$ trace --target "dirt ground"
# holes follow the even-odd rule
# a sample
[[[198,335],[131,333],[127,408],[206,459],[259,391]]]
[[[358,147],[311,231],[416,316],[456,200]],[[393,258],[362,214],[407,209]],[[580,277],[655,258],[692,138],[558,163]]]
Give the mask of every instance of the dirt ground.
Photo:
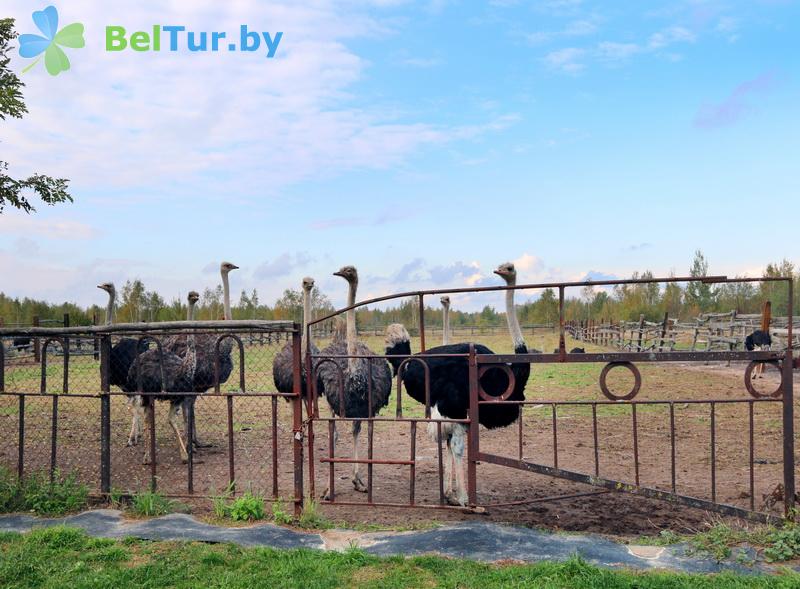
[[[625,536],[656,533],[665,527],[680,533],[700,529],[716,514],[619,492],[507,506],[492,505],[597,491],[586,485],[489,464],[478,465],[478,500],[487,512],[479,515],[452,509],[445,510],[331,505],[322,505],[322,511],[329,519],[346,524],[373,524],[405,528],[430,522],[478,519],[573,531],[586,531]],[[674,400],[677,492],[711,500],[711,408],[708,403],[683,405],[682,400],[711,400],[750,399],[743,385],[744,364],[728,366],[641,363],[643,386],[636,400]],[[293,492],[291,405],[284,400],[244,395],[234,399],[233,423],[234,473],[238,490],[252,489],[271,499],[276,481],[278,498],[291,499]],[[604,401],[598,387],[600,364],[534,366],[526,391],[526,398],[537,403],[525,407],[521,423],[523,460],[554,466],[552,401]],[[744,508],[750,507],[749,473],[748,402],[715,405],[716,501]],[[61,472],[74,472],[93,489],[99,488],[100,440],[98,399],[60,396],[57,463]],[[207,395],[199,399],[196,409],[198,433],[214,446],[198,452],[194,466],[195,493],[217,494],[227,486],[229,474],[226,399]],[[669,405],[639,405],[637,410],[640,484],[668,491],[671,487],[671,446]],[[633,425],[630,405],[597,406],[599,476],[630,483],[635,481]],[[754,403],[755,509],[771,509],[763,501],[782,480],[780,403]],[[558,467],[593,475],[595,463],[591,405],[557,407]],[[150,467],[141,464],[143,447],[126,447],[130,419],[125,397],[119,394],[112,399],[112,488],[127,491],[145,490],[150,480]],[[167,403],[159,403],[157,414],[157,473],[159,490],[180,496],[187,493],[187,468],[179,459],[174,435],[167,423]],[[48,468],[50,459],[51,398],[27,397],[25,465],[28,472]],[[439,503],[437,446],[427,435],[425,424],[419,424],[416,434],[415,502],[432,505]],[[375,459],[408,460],[411,454],[411,429],[408,422],[375,422],[373,455]],[[374,502],[405,503],[409,500],[410,467],[406,465],[374,465],[372,478]],[[0,396],[0,465],[15,470],[17,455],[18,400],[12,396]],[[481,430],[480,451],[518,459],[519,424],[498,431]],[[315,490],[318,495],[326,487],[330,468],[319,460],[328,454],[328,423],[321,420],[314,425]],[[349,481],[352,465],[340,464],[334,468],[336,501],[366,503],[366,495],[355,490]],[[340,425],[336,457],[352,455],[352,439],[345,423]],[[404,416],[422,418],[422,407],[410,399],[403,399]],[[609,381],[614,390],[623,391],[631,382],[615,371]],[[211,511],[208,499],[190,499],[194,511],[201,514]],[[269,381],[270,367],[258,365],[248,377]],[[361,437],[361,458],[367,455],[368,429],[365,423]],[[393,417],[396,400],[394,393],[382,417]],[[777,385],[777,375],[767,374],[763,387]],[[273,467],[273,436],[277,443],[277,473]],[[552,348],[553,338],[546,336],[537,345]],[[311,489],[306,464],[305,491]],[[330,415],[321,399],[321,416]],[[277,410],[273,434],[273,408]]]

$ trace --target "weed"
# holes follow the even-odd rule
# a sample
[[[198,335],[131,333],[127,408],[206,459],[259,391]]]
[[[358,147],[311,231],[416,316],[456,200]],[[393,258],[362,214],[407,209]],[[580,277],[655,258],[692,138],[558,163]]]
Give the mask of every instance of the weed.
[[[276,499],[272,504],[272,511],[274,522],[278,524],[287,525],[291,524],[294,520],[293,516],[288,512],[284,508],[282,501]]]
[[[20,480],[12,473],[6,469],[0,469],[0,512],[31,511],[39,515],[58,516],[79,510],[87,505],[88,489],[85,485],[78,483],[74,473],[70,473],[65,478],[56,472],[51,483],[48,473],[33,473]]]
[[[263,497],[248,490],[242,496],[238,497],[230,504],[229,511],[231,519],[235,521],[251,521],[264,519],[265,515],[265,507]]]
[[[306,498],[300,517],[298,521],[298,526],[305,529],[329,529],[333,527],[332,523],[323,516],[320,512],[318,503],[313,498]]]
[[[157,492],[151,491],[145,491],[134,494],[131,499],[131,511],[140,516],[151,517],[163,515],[174,512],[178,502],[169,499]]]

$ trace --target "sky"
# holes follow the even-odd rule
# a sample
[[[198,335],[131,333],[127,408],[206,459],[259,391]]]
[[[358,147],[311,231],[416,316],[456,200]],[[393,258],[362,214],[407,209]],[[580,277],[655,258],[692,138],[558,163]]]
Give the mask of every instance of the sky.
[[[714,274],[758,276],[767,263],[786,258],[800,264],[800,237],[796,220],[800,142],[799,3],[791,0],[667,0],[661,1],[517,0],[320,0],[309,2],[187,0],[124,2],[72,0],[58,3],[59,28],[76,21],[85,24],[85,48],[65,49],[72,67],[54,78],[40,64],[21,74],[32,61],[13,51],[11,65],[24,82],[29,115],[0,123],[0,153],[15,177],[40,172],[69,179],[74,204],[46,207],[29,216],[7,208],[0,216],[0,290],[10,295],[87,304],[105,302],[97,283],[140,278],[167,299],[218,284],[218,262],[228,259],[242,268],[231,276],[233,293],[257,287],[262,301],[271,301],[310,274],[338,306],[344,303],[345,283],[330,274],[344,264],[356,265],[361,276],[359,299],[400,291],[498,283],[490,271],[503,261],[515,261],[521,282],[578,280],[588,276],[623,277],[649,268],[656,275],[687,274],[694,250],[703,249]],[[237,39],[241,24],[256,32],[283,33],[273,59],[264,52],[189,52],[183,43],[176,51],[105,51],[105,27],[124,26],[128,35],[158,25],[184,25],[188,31],[223,31]],[[30,14],[49,2],[4,0],[2,15],[15,17],[18,33],[38,33]]]

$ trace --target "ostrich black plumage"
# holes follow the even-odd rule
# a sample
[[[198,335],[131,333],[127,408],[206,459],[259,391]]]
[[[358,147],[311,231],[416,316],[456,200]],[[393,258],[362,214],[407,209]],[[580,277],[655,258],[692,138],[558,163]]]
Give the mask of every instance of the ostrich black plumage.
[[[183,357],[166,350],[152,349],[138,356],[129,370],[126,387],[144,393],[191,392],[194,384],[198,357],[196,353],[195,336],[190,334],[187,338],[187,350]],[[162,394],[164,395],[138,395],[140,401],[135,404],[135,408],[138,412],[140,422],[144,422],[144,411],[154,411],[155,400],[170,402],[169,423],[176,435],[181,459],[184,463],[188,461],[188,453],[178,423],[177,413],[179,409],[186,415],[189,403],[194,399],[193,395]],[[150,444],[145,444],[143,463],[148,465],[153,459],[150,453]]]
[[[307,333],[308,323],[311,318],[311,293],[314,287],[314,279],[306,276],[302,282],[302,299],[303,307],[302,330],[301,357],[302,363],[300,368],[301,372],[301,393],[303,398],[307,398],[307,384],[306,363],[307,351],[311,352],[312,358],[320,353],[318,349],[313,343],[307,346]],[[273,362],[273,381],[278,392],[291,395],[294,391],[294,365],[293,346],[291,340],[280,349]],[[321,386],[317,389],[317,395],[321,394]]]
[[[757,348],[760,350],[768,350],[771,348],[772,340],[770,334],[766,331],[760,330],[756,330],[745,338],[745,349],[748,351],[753,351]],[[763,378],[764,364],[760,362],[756,367],[753,375],[754,379],[760,376]]]
[[[189,390],[203,394],[217,385],[215,363],[216,349],[218,336],[214,334],[200,334],[195,336],[196,367],[194,372],[193,385]],[[219,384],[223,384],[229,379],[233,369],[233,361],[232,356],[233,342],[232,338],[226,338],[220,342],[219,351]],[[230,299],[229,273],[239,267],[229,262],[221,262],[220,271],[223,287],[223,317],[226,321],[232,319]],[[188,338],[183,335],[167,338],[164,343],[164,349],[182,358],[186,355]],[[188,431],[188,424],[189,408],[193,409],[196,402],[196,396],[187,397],[182,410],[185,424]],[[202,448],[211,446],[199,439],[197,428],[193,427],[193,443],[195,447]],[[189,305],[189,320],[194,319],[193,313],[195,304],[199,295]]]
[[[128,372],[138,356],[148,350],[150,343],[134,338],[127,338],[123,337],[113,345],[110,352],[109,367],[109,382],[111,386],[115,386],[124,392],[131,393],[137,389],[127,389],[128,377]],[[132,412],[132,423],[127,443],[128,447],[137,445],[142,435],[142,426],[136,406],[140,401],[137,395],[128,395],[128,403]],[[114,283],[106,282],[97,286],[106,292],[108,296],[105,325],[113,325],[114,315],[116,293]]]
[[[357,341],[356,318],[354,308],[346,311],[346,339],[334,341],[319,354],[322,359],[334,356],[351,356],[347,358],[335,358],[331,361],[319,361],[317,386],[324,394],[333,414],[339,417],[358,418],[374,417],[388,402],[392,386],[392,378],[389,366],[385,360],[376,358],[370,359],[355,357],[360,356],[376,355],[364,344]],[[358,277],[356,269],[351,266],[345,266],[334,274],[347,280],[349,286],[347,306],[355,305]],[[353,469],[352,482],[357,491],[366,492],[367,488],[360,476],[360,465],[355,461]],[[352,423],[353,447],[353,459],[358,461],[358,439],[361,427],[361,421],[355,419]],[[324,499],[328,497],[328,489],[323,494]]]
[[[430,399],[433,418],[465,419],[469,409],[469,370],[466,358],[440,357],[425,358],[430,374]],[[446,496],[448,503],[464,506],[468,500],[463,480],[462,461],[465,443],[466,431],[465,425],[449,422],[441,426],[449,452],[449,460],[445,462],[447,483]],[[520,405],[499,403],[495,405],[479,405],[479,423],[489,429],[508,426],[519,418]],[[409,395],[420,403],[425,403],[425,372],[419,362],[408,362],[403,369],[402,381]],[[516,354],[529,353],[516,316],[513,289],[507,289],[506,294],[506,318]],[[387,327],[386,346],[386,355],[411,355],[410,337],[402,325],[395,324]],[[491,396],[501,396],[508,388],[508,377],[500,370],[488,370],[480,380],[482,389]],[[524,390],[530,374],[530,363],[522,362],[509,365],[514,377],[514,388],[508,400],[513,401],[524,401]],[[459,343],[431,348],[415,356],[431,356],[437,354],[469,354],[470,343]],[[516,272],[512,263],[504,263],[495,272],[505,280],[508,286],[516,285]],[[484,345],[475,343],[474,347],[476,354],[493,354],[494,352]],[[404,358],[390,358],[395,374]],[[436,428],[430,427],[428,431],[435,434]],[[456,488],[452,488],[454,471]]]

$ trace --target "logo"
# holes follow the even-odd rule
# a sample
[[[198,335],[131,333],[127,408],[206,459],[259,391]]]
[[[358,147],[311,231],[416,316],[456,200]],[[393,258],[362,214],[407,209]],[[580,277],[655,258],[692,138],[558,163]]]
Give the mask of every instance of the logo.
[[[33,12],[32,19],[43,36],[32,34],[24,34],[19,37],[20,46],[19,51],[20,56],[24,58],[35,58],[37,59],[23,70],[23,74],[32,69],[41,59],[44,53],[45,68],[50,75],[55,76],[70,69],[70,62],[62,47],[73,48],[81,48],[85,47],[84,32],[84,25],[80,23],[72,23],[58,31],[58,12],[54,6],[49,6],[43,10]]]

